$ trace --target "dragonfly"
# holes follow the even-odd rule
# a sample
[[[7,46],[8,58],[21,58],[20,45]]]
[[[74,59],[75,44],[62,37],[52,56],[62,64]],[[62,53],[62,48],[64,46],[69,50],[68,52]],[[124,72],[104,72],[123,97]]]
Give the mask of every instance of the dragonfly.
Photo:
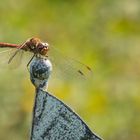
[[[70,57],[70,58],[64,55],[57,49],[53,47],[50,47],[48,43],[47,42],[43,42],[38,38],[33,37],[33,38],[28,39],[22,44],[21,45],[8,43],[0,42],[0,48],[9,48],[16,49],[12,56],[9,59],[8,64],[10,64],[13,60],[16,55],[21,51],[28,52],[32,53],[32,56],[28,62],[27,67],[29,66],[34,57],[43,57],[47,59],[48,59],[49,55],[49,52],[53,49],[59,53],[61,53],[59,54],[57,59],[59,60],[60,56],[63,56],[63,60],[65,60],[65,64],[70,66],[69,67],[70,69],[74,69],[74,71],[82,76],[86,76],[85,72],[86,70],[86,73],[92,73],[92,69],[87,65],[75,59]],[[57,65],[60,62],[56,62]],[[62,65],[64,65],[63,63]]]

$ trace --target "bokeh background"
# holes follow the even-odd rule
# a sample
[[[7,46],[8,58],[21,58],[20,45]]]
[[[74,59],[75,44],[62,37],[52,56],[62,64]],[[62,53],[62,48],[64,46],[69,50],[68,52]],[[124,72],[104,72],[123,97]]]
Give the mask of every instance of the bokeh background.
[[[20,44],[30,37],[38,37],[52,45],[68,56],[73,57],[91,66],[94,74],[85,80],[80,80],[75,76],[68,76],[71,78],[67,78],[67,71],[62,73],[58,77],[52,76],[49,87],[49,91],[72,108],[79,114],[92,130],[105,139],[110,140],[140,140],[140,60],[139,62],[140,54],[140,0],[55,0],[0,0],[0,42],[7,42]],[[34,88],[30,82],[28,72],[25,64],[15,69],[7,69],[0,68],[0,140],[22,140],[29,139],[32,115],[32,110],[34,99]],[[8,56],[4,53],[0,53],[0,56]],[[55,59],[59,60],[59,56]],[[10,57],[6,57],[7,61]],[[3,62],[3,57],[0,61]]]

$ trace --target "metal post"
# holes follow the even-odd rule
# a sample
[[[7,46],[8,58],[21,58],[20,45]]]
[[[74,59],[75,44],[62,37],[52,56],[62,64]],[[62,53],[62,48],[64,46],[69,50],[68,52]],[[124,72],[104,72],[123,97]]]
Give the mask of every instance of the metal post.
[[[35,87],[36,89],[36,94],[34,107],[33,114],[33,118],[31,134],[31,140],[102,140],[98,136],[91,131],[85,123],[81,120],[79,116],[75,113],[66,105],[61,101],[47,92],[46,89],[48,85],[48,81],[52,68],[51,62],[47,59],[35,57],[31,63],[30,66],[30,77],[31,81]]]

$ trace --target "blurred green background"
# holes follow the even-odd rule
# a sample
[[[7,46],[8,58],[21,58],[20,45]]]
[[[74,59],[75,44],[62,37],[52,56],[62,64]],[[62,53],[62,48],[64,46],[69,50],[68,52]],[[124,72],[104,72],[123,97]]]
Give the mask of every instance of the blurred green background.
[[[50,81],[49,91],[74,109],[79,114],[92,130],[105,139],[110,140],[140,140],[140,86],[140,64],[139,60],[140,56],[140,0],[55,0],[3,0],[5,1],[0,0],[0,42],[7,42],[20,44],[30,37],[38,37],[52,45],[67,55],[76,58],[85,63],[90,65],[93,69],[93,75],[85,80],[79,80],[74,76],[69,79],[62,75],[58,78],[53,75]],[[34,99],[34,88],[30,82],[26,64],[13,70],[9,69],[0,69],[0,140],[22,140],[29,139],[32,115],[32,110]],[[0,59],[1,63],[4,59]],[[6,54],[0,54],[1,56]]]

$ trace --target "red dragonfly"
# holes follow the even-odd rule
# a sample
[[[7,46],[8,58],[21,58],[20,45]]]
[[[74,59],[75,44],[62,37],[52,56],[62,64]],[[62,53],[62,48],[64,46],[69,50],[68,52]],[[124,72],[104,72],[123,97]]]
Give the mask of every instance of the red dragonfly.
[[[14,44],[8,43],[4,43],[0,42],[0,48],[15,48],[16,50],[12,56],[10,58],[8,62],[9,64],[17,54],[22,50],[27,52],[31,52],[33,55],[29,62],[28,62],[27,66],[29,66],[30,63],[34,57],[44,57],[48,58],[49,53],[49,49],[51,50],[54,47],[51,47],[49,48],[49,44],[47,43],[42,42],[39,38],[31,38],[26,41],[21,45]],[[60,54],[57,59],[59,59],[61,55],[62,57],[63,55],[63,59],[65,62],[66,63],[61,65],[65,66],[63,65],[69,65],[70,70],[71,69],[74,69],[75,72],[80,74],[80,75],[84,76],[87,75],[85,74],[91,72],[92,72],[91,68],[87,65],[84,64],[79,61],[72,58],[65,57],[64,55]],[[59,65],[59,62],[56,62],[56,65]],[[84,72],[86,71],[86,73]]]

